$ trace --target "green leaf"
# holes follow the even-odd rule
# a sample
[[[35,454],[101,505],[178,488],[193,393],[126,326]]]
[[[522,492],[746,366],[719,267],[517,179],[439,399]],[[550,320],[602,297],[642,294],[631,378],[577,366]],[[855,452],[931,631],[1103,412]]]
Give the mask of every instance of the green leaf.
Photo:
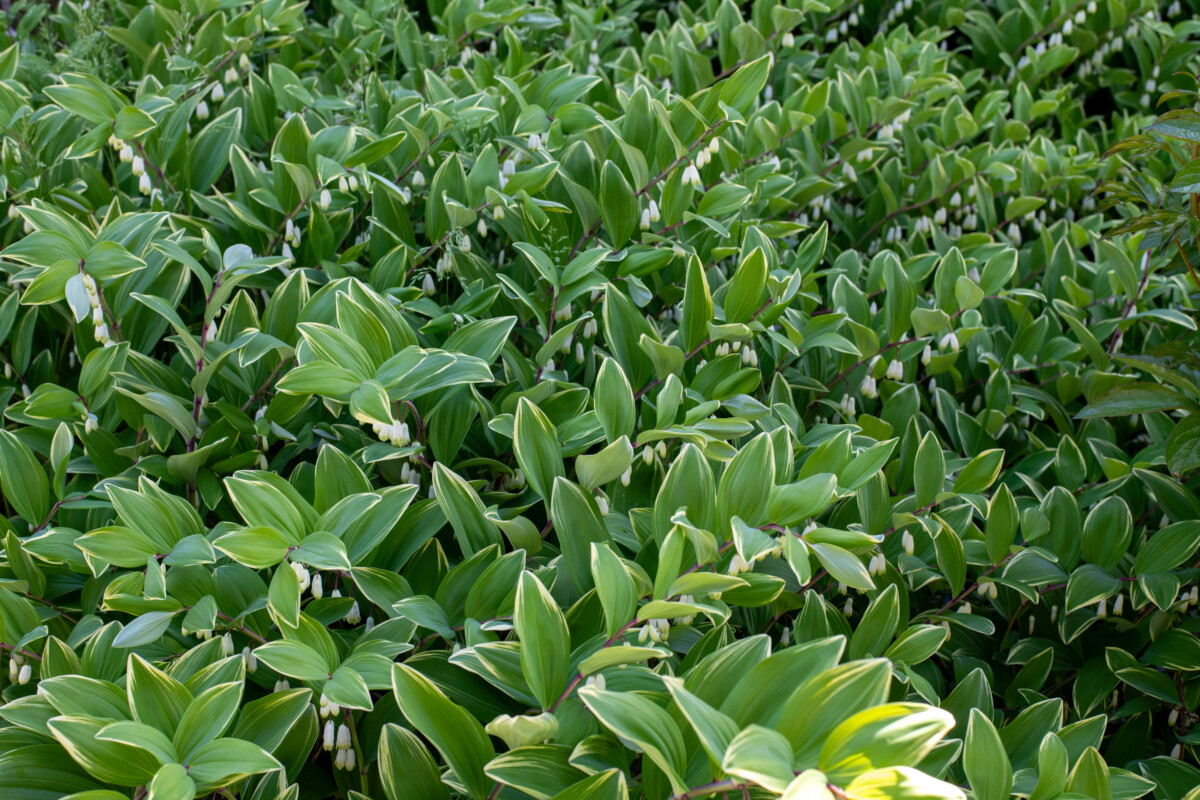
[[[567,622],[550,593],[531,572],[524,571],[518,581],[514,619],[514,628],[521,642],[521,664],[525,679],[545,711],[553,707],[567,685],[570,644]]]
[[[667,777],[675,793],[685,792],[687,788],[683,775],[686,765],[686,752],[682,735],[673,719],[661,708],[642,696],[637,694],[605,691],[595,686],[584,686],[578,693],[586,708],[607,728],[623,740],[630,742],[643,752]]]
[[[542,411],[526,398],[521,398],[518,403],[514,424],[513,449],[524,475],[535,492],[545,500],[550,499],[555,480],[565,475],[556,432],[554,426]]]
[[[724,298],[725,321],[729,323],[743,323],[752,320],[766,298],[767,263],[765,254],[761,248],[755,248],[738,266],[728,285]]]
[[[1009,758],[997,732],[989,719],[977,709],[972,709],[964,745],[963,768],[975,796],[979,800],[1007,800],[1012,786],[1013,773]]]
[[[633,392],[627,376],[619,363],[613,359],[604,359],[596,375],[595,390],[595,404],[596,414],[604,430],[607,440],[611,443],[622,437],[628,437],[633,433],[636,417],[636,410]]]
[[[634,191],[618,166],[610,160],[605,162],[601,170],[599,199],[601,215],[614,249],[620,249],[628,242],[638,223],[639,210]]]
[[[410,724],[435,746],[472,798],[486,800],[492,788],[492,783],[484,773],[484,767],[495,755],[492,745],[481,724],[460,706],[452,702],[429,679],[406,664],[394,664],[392,672],[393,689],[398,706]]]
[[[953,492],[967,494],[977,494],[987,489],[998,477],[1004,461],[1004,451],[1000,449],[985,450],[974,457],[960,473],[953,486]]]
[[[756,725],[750,725],[738,733],[730,743],[722,761],[722,768],[725,772],[777,792],[785,790],[793,779],[792,764],[792,747],[788,740],[776,731]]]
[[[449,800],[449,791],[441,781],[437,765],[421,741],[414,733],[395,724],[388,724],[383,727],[379,741],[379,773],[384,792],[388,800]]]
[[[1154,383],[1132,383],[1119,386],[1102,395],[1075,416],[1082,419],[1100,417],[1123,416],[1165,410],[1185,408],[1197,411],[1196,405],[1174,390]]]

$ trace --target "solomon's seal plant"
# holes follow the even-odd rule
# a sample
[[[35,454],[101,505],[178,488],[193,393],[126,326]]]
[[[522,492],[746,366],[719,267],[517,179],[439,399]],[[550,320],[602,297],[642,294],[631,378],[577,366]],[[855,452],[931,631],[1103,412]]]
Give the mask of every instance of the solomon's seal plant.
[[[1199,685],[1196,315],[1196,125],[1188,76],[1198,71],[1189,6],[1139,0],[857,4],[812,0],[633,2],[322,0],[24,0],[0,4],[0,363],[0,796],[33,800],[450,800],[692,800],[709,797],[803,800],[1198,800]],[[1165,93],[1173,111],[1156,118],[1147,96]]]

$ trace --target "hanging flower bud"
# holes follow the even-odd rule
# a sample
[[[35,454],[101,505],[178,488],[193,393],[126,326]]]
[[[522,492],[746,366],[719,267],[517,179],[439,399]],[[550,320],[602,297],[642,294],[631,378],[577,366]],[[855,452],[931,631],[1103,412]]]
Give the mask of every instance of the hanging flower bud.
[[[915,549],[915,542],[914,538],[910,532],[906,530],[902,536],[902,545],[906,555],[910,556],[914,555]]]
[[[209,108],[205,100],[200,100],[195,107],[195,113],[197,120],[204,121],[208,119],[210,115]]]
[[[333,720],[327,720],[323,729],[323,737],[322,746],[324,751],[332,751],[335,744],[335,729]]]
[[[213,87],[211,93],[211,97],[215,103],[221,103],[225,96],[224,86],[218,82]]]

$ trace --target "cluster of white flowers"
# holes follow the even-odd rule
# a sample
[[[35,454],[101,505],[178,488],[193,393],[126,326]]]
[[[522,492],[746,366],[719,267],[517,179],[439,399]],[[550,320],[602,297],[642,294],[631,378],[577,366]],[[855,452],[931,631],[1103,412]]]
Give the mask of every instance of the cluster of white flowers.
[[[903,15],[905,11],[913,9],[913,0],[897,0],[894,4],[888,11],[880,27],[881,32],[886,32],[890,27],[894,23]],[[860,6],[859,15],[863,14]]]
[[[690,163],[684,168],[682,179],[682,184],[686,186],[691,186],[695,188],[701,188],[703,184],[697,168],[694,164]]]
[[[998,598],[998,588],[995,582],[991,581],[981,581],[976,590],[978,595],[982,597],[987,597],[994,600]]]
[[[744,572],[749,572],[752,568],[752,564],[742,557],[740,553],[735,552],[732,557],[727,572],[730,576],[736,576]]]
[[[453,272],[454,268],[454,264],[453,259],[448,251],[443,251],[435,264],[434,272],[439,279],[445,278]]]
[[[588,58],[587,74],[594,74],[599,68],[601,64],[600,58],[597,51],[598,49],[598,44],[594,39],[591,43],[591,51]]]
[[[295,573],[299,583],[301,593],[307,591],[311,584],[311,576],[306,566],[298,562],[290,562],[290,566]]]
[[[664,641],[668,638],[670,630],[670,622],[666,619],[649,619],[639,632],[639,643],[645,643],[647,639],[656,643],[660,643]]]
[[[585,681],[585,686],[593,686],[602,691],[606,691],[606,681],[603,675],[599,673],[594,673],[596,674],[589,675]]]
[[[693,624],[695,616],[690,614],[677,617],[672,620],[672,624],[683,626],[689,626]],[[694,604],[695,600],[694,596],[690,595],[680,595],[679,602],[690,605]]]
[[[1200,604],[1200,587],[1194,585],[1190,591],[1182,592],[1180,596],[1180,600],[1177,607],[1178,611],[1182,612],[1186,611],[1189,607],[1193,607]]]
[[[861,394],[866,398],[870,399],[878,397],[877,380],[868,373],[864,378],[859,388]]]
[[[410,431],[407,424],[393,419],[389,424],[373,423],[373,432],[381,442],[389,442],[395,447],[404,447],[411,443]]]
[[[243,647],[242,656],[245,668],[248,673],[255,673],[257,669],[257,658],[253,651],[249,646]]]
[[[32,678],[32,667],[20,653],[14,651],[11,656],[9,663],[9,671],[10,681],[23,685],[28,684]]]
[[[900,361],[893,359],[888,366],[885,375],[887,379],[897,382],[902,382],[904,377],[904,370],[903,365]]]
[[[360,607],[356,598],[353,602],[351,607],[344,617],[343,620],[350,625],[356,625],[362,620]]]
[[[288,679],[280,679],[274,684],[273,691],[275,693],[283,692],[291,689]]]
[[[400,474],[400,483],[410,485],[421,486],[421,476],[419,470],[410,465],[406,462],[402,464]]]
[[[68,298],[78,293],[78,286],[81,285],[86,295],[90,310],[94,329],[93,332],[94,340],[106,347],[114,345],[105,319],[100,300],[99,289],[93,277],[84,271],[72,276],[68,281],[67,294]]]
[[[959,350],[959,342],[954,332],[950,331],[943,336],[939,343],[939,348],[943,350],[949,350],[955,352]]]
[[[885,574],[887,569],[887,561],[885,556],[881,553],[875,555],[869,560],[868,567],[868,573],[873,576]]]
[[[650,228],[652,223],[656,223],[660,221],[661,217],[658,205],[652,198],[648,204],[647,208],[642,210],[640,221],[640,229],[647,232]]]
[[[555,321],[565,321],[570,320],[573,315],[573,307],[571,303],[567,303],[562,307],[555,310],[554,317]]]
[[[839,404],[839,409],[845,419],[849,419],[855,417],[857,412],[856,403],[856,399],[852,394],[846,393],[842,398]]]
[[[902,546],[906,555],[911,556],[915,554],[915,541],[910,531],[905,530],[902,536]]]
[[[344,723],[337,726],[335,733],[334,719],[328,719],[324,725],[322,746],[325,751],[336,751],[334,762],[334,768],[349,771],[354,769],[356,758],[352,743],[352,736],[350,730]],[[325,700],[324,693],[321,701]]]

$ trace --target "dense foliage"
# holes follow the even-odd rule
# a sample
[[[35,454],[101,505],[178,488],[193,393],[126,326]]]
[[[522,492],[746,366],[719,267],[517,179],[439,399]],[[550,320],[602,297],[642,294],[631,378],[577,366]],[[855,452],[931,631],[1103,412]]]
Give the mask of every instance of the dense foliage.
[[[1200,286],[1200,124],[1190,0],[900,1],[888,5],[792,0],[653,2],[318,0],[6,1],[0,58],[1,238],[0,615],[0,797],[117,800],[360,798],[600,800],[724,797],[1029,800],[1197,800],[1199,731],[1200,353],[1194,309]]]

